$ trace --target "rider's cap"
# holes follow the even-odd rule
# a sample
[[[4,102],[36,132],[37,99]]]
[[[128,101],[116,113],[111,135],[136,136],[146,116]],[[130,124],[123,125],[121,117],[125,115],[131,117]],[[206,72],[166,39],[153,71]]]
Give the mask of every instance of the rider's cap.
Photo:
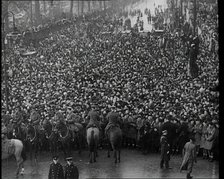
[[[58,160],[59,157],[56,155],[54,155],[53,158],[53,160]]]
[[[67,157],[66,160],[68,161],[72,161],[73,158],[71,157]]]

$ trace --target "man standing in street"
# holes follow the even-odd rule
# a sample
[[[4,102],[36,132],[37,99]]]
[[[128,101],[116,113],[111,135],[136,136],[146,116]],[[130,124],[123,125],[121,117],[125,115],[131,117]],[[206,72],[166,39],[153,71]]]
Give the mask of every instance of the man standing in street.
[[[180,171],[185,170],[189,171],[188,172],[186,177],[187,179],[191,179],[193,177],[189,175],[191,174],[194,163],[194,162],[196,163],[197,162],[196,157],[196,147],[194,143],[194,137],[190,137],[190,141],[185,144],[183,151],[183,159],[180,169]]]
[[[165,162],[165,168],[168,169],[172,169],[169,166],[170,155],[169,150],[169,145],[167,141],[167,130],[163,130],[165,131],[162,131],[162,135],[160,139],[161,149],[161,155],[160,168],[162,169]]]
[[[51,163],[49,172],[48,179],[64,179],[64,174],[62,165],[58,162],[58,156],[53,156],[53,162]]]
[[[78,179],[79,177],[79,172],[77,166],[75,166],[72,160],[72,157],[68,157],[67,159],[66,157],[67,163],[65,167],[65,179]]]

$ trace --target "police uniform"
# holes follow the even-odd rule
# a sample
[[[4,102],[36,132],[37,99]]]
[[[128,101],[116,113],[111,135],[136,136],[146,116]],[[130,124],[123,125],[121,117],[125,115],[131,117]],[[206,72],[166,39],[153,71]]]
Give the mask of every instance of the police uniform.
[[[88,115],[88,116],[90,119],[90,120],[87,126],[86,127],[87,129],[91,127],[95,126],[99,128],[101,128],[99,126],[100,116],[98,112],[99,111],[97,111],[93,109],[93,110],[90,111]]]
[[[55,163],[51,163],[49,172],[48,179],[64,179],[64,174],[62,165],[60,163],[56,163],[55,165]],[[52,158],[57,160],[58,158],[59,157],[54,157]]]
[[[169,143],[168,145],[166,134],[167,134],[167,130],[165,130],[164,129],[163,134],[160,139],[161,149],[161,155],[160,168],[163,168],[163,164],[165,163],[165,167],[168,169],[170,169],[169,164],[170,157],[169,154]]]
[[[67,161],[71,161],[71,162],[70,166],[69,164],[66,164],[65,169],[65,177],[63,178],[68,179],[78,179],[79,177],[79,173],[78,169],[72,162],[72,157],[67,158]]]
[[[105,129],[105,133],[106,135],[108,131],[111,126],[115,126],[120,127],[119,123],[120,125],[120,117],[118,113],[113,111],[112,111],[108,113],[107,117],[106,117],[109,122],[106,127]]]

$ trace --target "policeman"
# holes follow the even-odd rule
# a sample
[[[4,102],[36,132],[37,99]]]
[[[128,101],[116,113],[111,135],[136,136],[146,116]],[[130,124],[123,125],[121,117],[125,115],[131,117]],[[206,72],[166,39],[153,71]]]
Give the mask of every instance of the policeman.
[[[78,179],[79,177],[79,172],[77,166],[75,166],[72,160],[72,157],[68,157],[67,159],[66,157],[67,163],[65,167],[65,179]]]
[[[161,170],[163,167],[164,162],[165,164],[166,169],[172,169],[169,166],[170,155],[169,152],[169,145],[167,141],[167,130],[163,130],[165,131],[162,131],[162,135],[160,139],[161,149],[161,159],[160,166]]]
[[[89,118],[89,122],[87,126],[86,125],[86,129],[90,128],[91,127],[96,127],[100,129],[99,123],[100,119],[100,116],[98,110],[98,106],[94,104],[92,105],[92,109],[88,114],[87,118]]]
[[[111,126],[115,126],[120,127],[120,116],[118,112],[117,113],[116,108],[115,106],[111,106],[111,113],[110,111],[106,117],[109,122],[106,127],[105,130],[105,134],[106,136],[107,132]]]
[[[64,179],[64,174],[62,165],[58,162],[58,156],[53,156],[53,162],[51,163],[49,172],[48,179]]]

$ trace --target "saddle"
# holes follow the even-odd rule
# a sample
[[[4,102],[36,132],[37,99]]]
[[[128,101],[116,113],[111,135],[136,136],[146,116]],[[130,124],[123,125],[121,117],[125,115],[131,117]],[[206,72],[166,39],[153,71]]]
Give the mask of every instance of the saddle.
[[[117,124],[111,123],[112,124],[108,124],[105,129],[105,133],[107,136],[108,131],[112,128],[115,127],[119,127],[119,128],[121,127]]]
[[[13,140],[5,139],[6,140],[2,140],[2,153],[11,154],[13,154],[15,151],[15,144]]]
[[[78,123],[74,123],[76,124],[69,124],[68,126],[69,130],[71,130],[73,132],[78,132],[83,128],[82,124]]]

